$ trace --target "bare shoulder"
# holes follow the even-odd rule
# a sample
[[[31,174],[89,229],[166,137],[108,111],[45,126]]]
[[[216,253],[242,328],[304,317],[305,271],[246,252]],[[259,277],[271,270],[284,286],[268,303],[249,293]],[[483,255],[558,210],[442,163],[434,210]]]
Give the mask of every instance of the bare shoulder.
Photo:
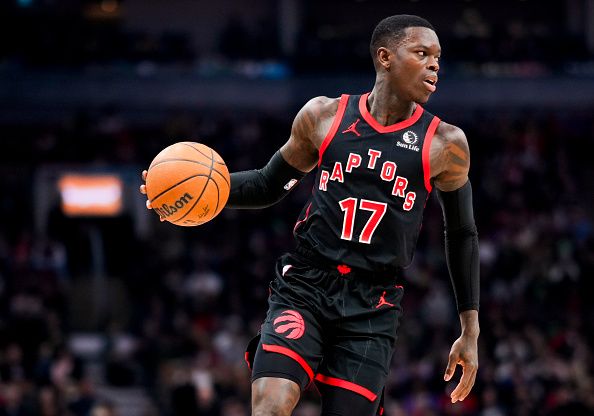
[[[436,130],[435,137],[446,141],[459,142],[463,142],[467,144],[467,139],[464,131],[460,128],[454,125],[447,123],[441,120]]]
[[[467,139],[463,130],[456,126],[441,121],[437,128],[433,139],[431,143],[430,154],[431,175],[437,188],[446,191],[452,191],[461,187],[467,182],[470,163],[470,153]]]
[[[293,122],[291,130],[291,135],[287,143],[281,148],[281,152],[286,161],[296,168],[303,171],[309,171],[313,169],[317,163],[318,157],[318,151],[325,136],[329,130],[335,115],[336,115],[340,99],[322,96],[318,96],[309,100],[300,110],[297,114]]]
[[[331,98],[324,96],[319,96],[309,100],[302,108],[297,115],[293,124],[305,123],[304,124],[313,130],[309,132],[320,133],[315,130],[323,130],[323,125],[328,121],[333,119],[337,112],[340,99],[338,98]]]
[[[332,111],[333,108],[335,113],[336,111],[341,97],[333,98],[325,96],[318,96],[309,100],[304,106],[304,108],[306,107],[322,112],[328,111]]]

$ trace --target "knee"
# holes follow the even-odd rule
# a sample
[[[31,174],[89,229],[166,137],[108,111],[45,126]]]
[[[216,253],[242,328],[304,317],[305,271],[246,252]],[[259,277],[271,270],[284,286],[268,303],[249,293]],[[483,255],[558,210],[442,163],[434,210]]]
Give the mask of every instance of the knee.
[[[287,411],[285,407],[277,401],[262,401],[253,405],[252,416],[290,416],[292,411]]]
[[[285,401],[282,398],[264,394],[255,398],[254,398],[252,406],[252,416],[290,416],[292,412],[292,407]]]
[[[260,378],[252,383],[252,416],[290,416],[299,399],[300,393],[300,389],[298,385],[292,381],[283,379],[271,378]]]
[[[252,416],[289,416],[291,413],[285,413],[281,402],[279,398],[264,394],[254,395],[252,401]]]

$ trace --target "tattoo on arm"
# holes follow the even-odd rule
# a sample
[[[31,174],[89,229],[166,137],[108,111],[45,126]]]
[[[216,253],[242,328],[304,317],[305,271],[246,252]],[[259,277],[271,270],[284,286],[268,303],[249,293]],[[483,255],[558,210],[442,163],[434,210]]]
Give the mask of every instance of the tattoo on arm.
[[[438,135],[432,144],[430,154],[432,173],[435,186],[444,191],[452,191],[458,189],[467,182],[470,163],[470,154],[467,140],[462,130],[454,126],[446,125],[440,130],[438,127]]]
[[[325,97],[318,97],[309,101],[298,113],[293,122],[290,138],[280,150],[285,160],[294,167],[304,172],[309,172],[316,166],[318,159],[318,149],[321,143],[321,132],[325,129],[329,129],[329,124],[326,128],[327,120],[331,120],[337,109],[337,100],[329,99]]]

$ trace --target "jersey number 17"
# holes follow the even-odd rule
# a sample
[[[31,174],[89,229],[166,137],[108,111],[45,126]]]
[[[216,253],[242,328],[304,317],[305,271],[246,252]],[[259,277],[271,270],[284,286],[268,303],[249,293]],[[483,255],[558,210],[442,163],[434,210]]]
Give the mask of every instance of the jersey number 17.
[[[370,244],[373,234],[384,216],[387,208],[387,204],[371,200],[352,198],[353,197],[340,200],[339,204],[344,214],[341,239],[351,241],[353,237],[353,233],[355,222],[355,218],[358,210],[370,211],[371,214],[359,236],[359,243]]]

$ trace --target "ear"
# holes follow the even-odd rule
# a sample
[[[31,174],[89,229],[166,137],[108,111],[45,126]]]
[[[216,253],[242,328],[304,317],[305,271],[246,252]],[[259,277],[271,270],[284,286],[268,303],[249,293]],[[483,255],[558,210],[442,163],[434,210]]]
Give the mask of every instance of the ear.
[[[376,55],[377,61],[380,67],[384,68],[385,70],[389,72],[390,70],[391,63],[390,62],[390,55],[392,54],[390,50],[384,47],[379,47],[377,50]]]

